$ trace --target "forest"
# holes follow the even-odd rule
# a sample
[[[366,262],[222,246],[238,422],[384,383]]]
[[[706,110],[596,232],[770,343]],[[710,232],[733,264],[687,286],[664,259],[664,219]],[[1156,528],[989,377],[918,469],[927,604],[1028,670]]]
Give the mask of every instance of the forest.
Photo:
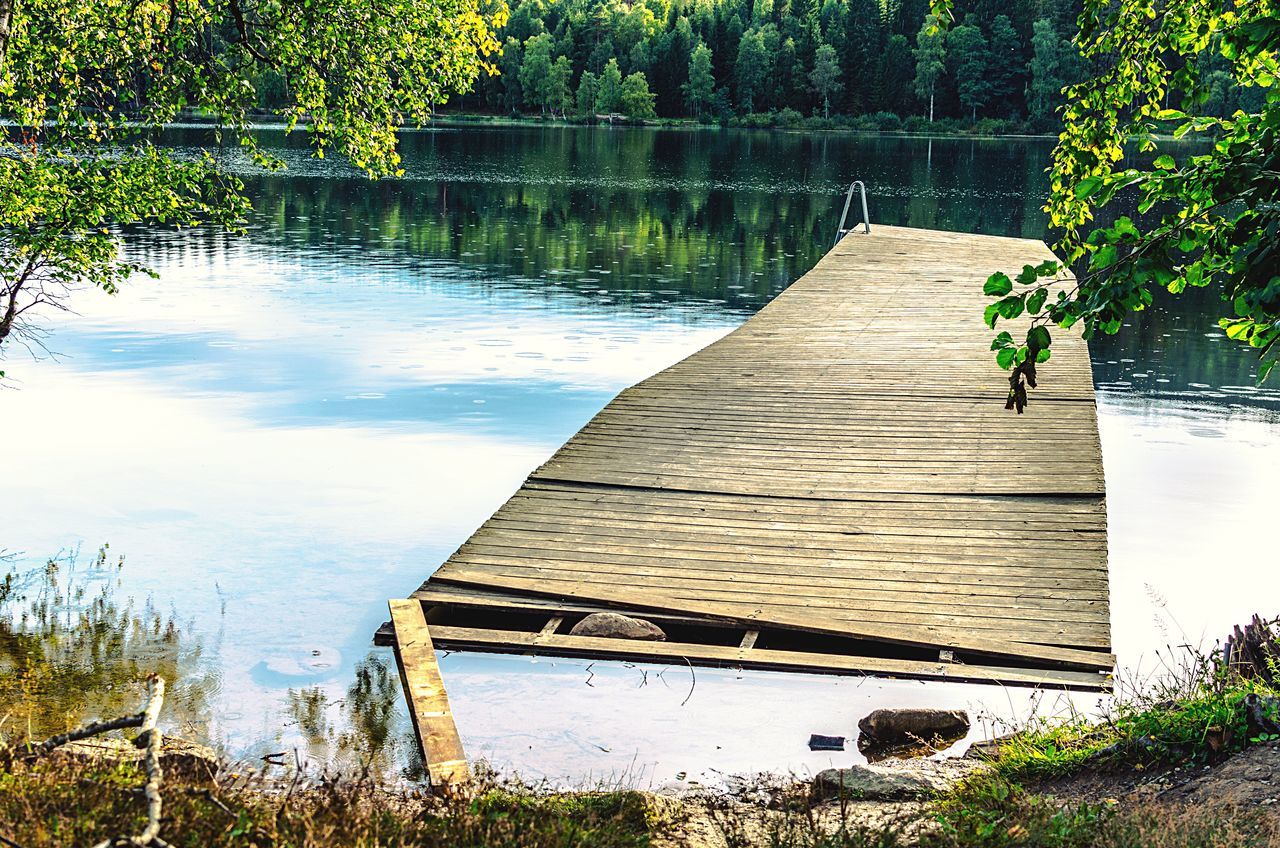
[[[515,0],[503,32],[498,74],[482,75],[472,93],[455,98],[451,107],[459,111],[588,119],[610,114],[634,119],[681,118],[751,126],[828,125],[875,129],[919,129],[924,122],[1042,132],[1052,129],[1063,86],[1087,76],[1089,69],[1072,44],[1079,0],[962,0],[956,4],[954,25],[931,36],[927,0],[567,0]],[[1207,111],[1228,114],[1240,105],[1226,69],[1207,68],[1212,87]],[[1221,60],[1206,52],[1207,63]]]

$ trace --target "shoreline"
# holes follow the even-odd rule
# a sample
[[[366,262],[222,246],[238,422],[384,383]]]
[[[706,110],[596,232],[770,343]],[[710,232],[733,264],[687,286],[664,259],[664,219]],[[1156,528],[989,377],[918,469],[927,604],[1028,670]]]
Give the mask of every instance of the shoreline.
[[[973,133],[942,128],[930,131],[913,131],[901,129],[867,129],[848,126],[812,126],[760,125],[701,122],[689,119],[654,119],[608,122],[534,116],[503,116],[478,113],[448,113],[435,114],[425,125],[399,127],[398,133],[430,132],[438,128],[495,128],[520,127],[671,130],[720,132],[725,131],[785,133],[799,134],[814,133],[850,136],[878,136],[930,140],[1015,140],[1056,141],[1057,134],[1020,132],[998,133]],[[288,132],[287,122],[263,115],[249,124],[252,131]],[[165,128],[198,128],[216,126],[216,121],[197,115],[188,115],[183,120],[167,123]],[[293,129],[306,131],[308,124],[300,122]]]

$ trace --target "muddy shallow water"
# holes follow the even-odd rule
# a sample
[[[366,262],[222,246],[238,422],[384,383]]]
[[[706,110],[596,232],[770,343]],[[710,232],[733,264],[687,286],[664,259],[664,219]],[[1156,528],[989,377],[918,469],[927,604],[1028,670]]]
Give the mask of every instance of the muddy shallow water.
[[[249,235],[132,233],[129,251],[161,272],[160,281],[139,280],[114,299],[88,292],[51,325],[52,360],[9,353],[9,390],[0,391],[0,428],[23,437],[9,454],[0,543],[31,565],[60,550],[106,542],[128,557],[117,591],[173,612],[202,648],[202,726],[236,756],[296,749],[319,761],[353,749],[402,763],[408,729],[388,652],[369,646],[388,599],[409,593],[517,487],[521,480],[619,390],[725,334],[811,266],[828,246],[841,208],[840,184],[855,177],[868,181],[874,221],[1040,238],[1047,143],[575,128],[443,129],[407,136],[405,180],[376,184],[288,147],[288,174],[250,180],[256,211]],[[1270,488],[1280,471],[1280,393],[1253,388],[1254,360],[1215,331],[1218,304],[1197,292],[1141,315],[1121,336],[1092,345],[1108,489],[1114,646],[1130,677],[1159,670],[1158,649],[1214,639],[1255,611],[1274,613],[1280,577],[1267,551]],[[939,705],[1007,716],[1065,708],[1061,698],[993,687],[628,665],[616,663],[451,654],[442,663],[468,752],[532,777],[653,783],[764,769],[812,770],[859,757],[806,750],[809,733],[854,736],[856,720],[876,706]]]

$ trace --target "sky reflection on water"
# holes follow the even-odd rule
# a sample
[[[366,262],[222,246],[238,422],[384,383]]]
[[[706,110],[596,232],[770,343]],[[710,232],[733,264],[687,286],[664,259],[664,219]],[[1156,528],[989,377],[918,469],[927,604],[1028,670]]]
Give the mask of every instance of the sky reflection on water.
[[[870,179],[877,222],[1039,237],[1045,144],[756,134],[524,129],[417,133],[405,145],[409,180],[373,185],[332,166],[298,158],[295,175],[252,182],[257,211],[249,236],[236,240],[210,234],[133,234],[130,249],[161,271],[160,281],[139,281],[114,300],[87,292],[53,330],[54,361],[10,357],[11,390],[0,392],[5,432],[30,434],[10,456],[1,544],[35,561],[61,548],[106,542],[127,555],[126,588],[177,612],[209,637],[220,688],[212,694],[211,725],[233,754],[253,755],[306,743],[297,692],[317,686],[333,722],[388,599],[408,593],[516,489],[523,478],[619,390],[722,336],[813,264],[827,247],[839,210],[838,184],[853,174]],[[1252,388],[1252,359],[1213,333],[1217,304],[1195,293],[1175,305],[1161,301],[1122,336],[1093,344],[1108,487],[1115,647],[1127,667],[1150,668],[1159,646],[1218,636],[1279,594],[1280,580],[1264,552],[1269,487],[1280,472],[1280,394]],[[654,666],[453,654],[443,664],[468,750],[528,775],[581,779],[622,774],[642,783],[771,768],[816,769],[857,755],[809,754],[807,734],[853,735],[855,720],[876,706],[928,703],[1026,715],[1029,693],[994,688],[707,670]]]

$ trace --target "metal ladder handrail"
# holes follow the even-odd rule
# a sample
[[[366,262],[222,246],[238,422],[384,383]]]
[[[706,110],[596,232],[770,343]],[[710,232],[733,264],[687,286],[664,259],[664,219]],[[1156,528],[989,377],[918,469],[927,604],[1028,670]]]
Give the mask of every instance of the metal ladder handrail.
[[[848,232],[853,232],[855,228],[846,228],[845,224],[855,189],[860,190],[863,220],[864,234],[869,234],[871,230],[869,220],[866,188],[862,180],[855,180],[850,186],[847,193],[835,240],[837,244]]]

